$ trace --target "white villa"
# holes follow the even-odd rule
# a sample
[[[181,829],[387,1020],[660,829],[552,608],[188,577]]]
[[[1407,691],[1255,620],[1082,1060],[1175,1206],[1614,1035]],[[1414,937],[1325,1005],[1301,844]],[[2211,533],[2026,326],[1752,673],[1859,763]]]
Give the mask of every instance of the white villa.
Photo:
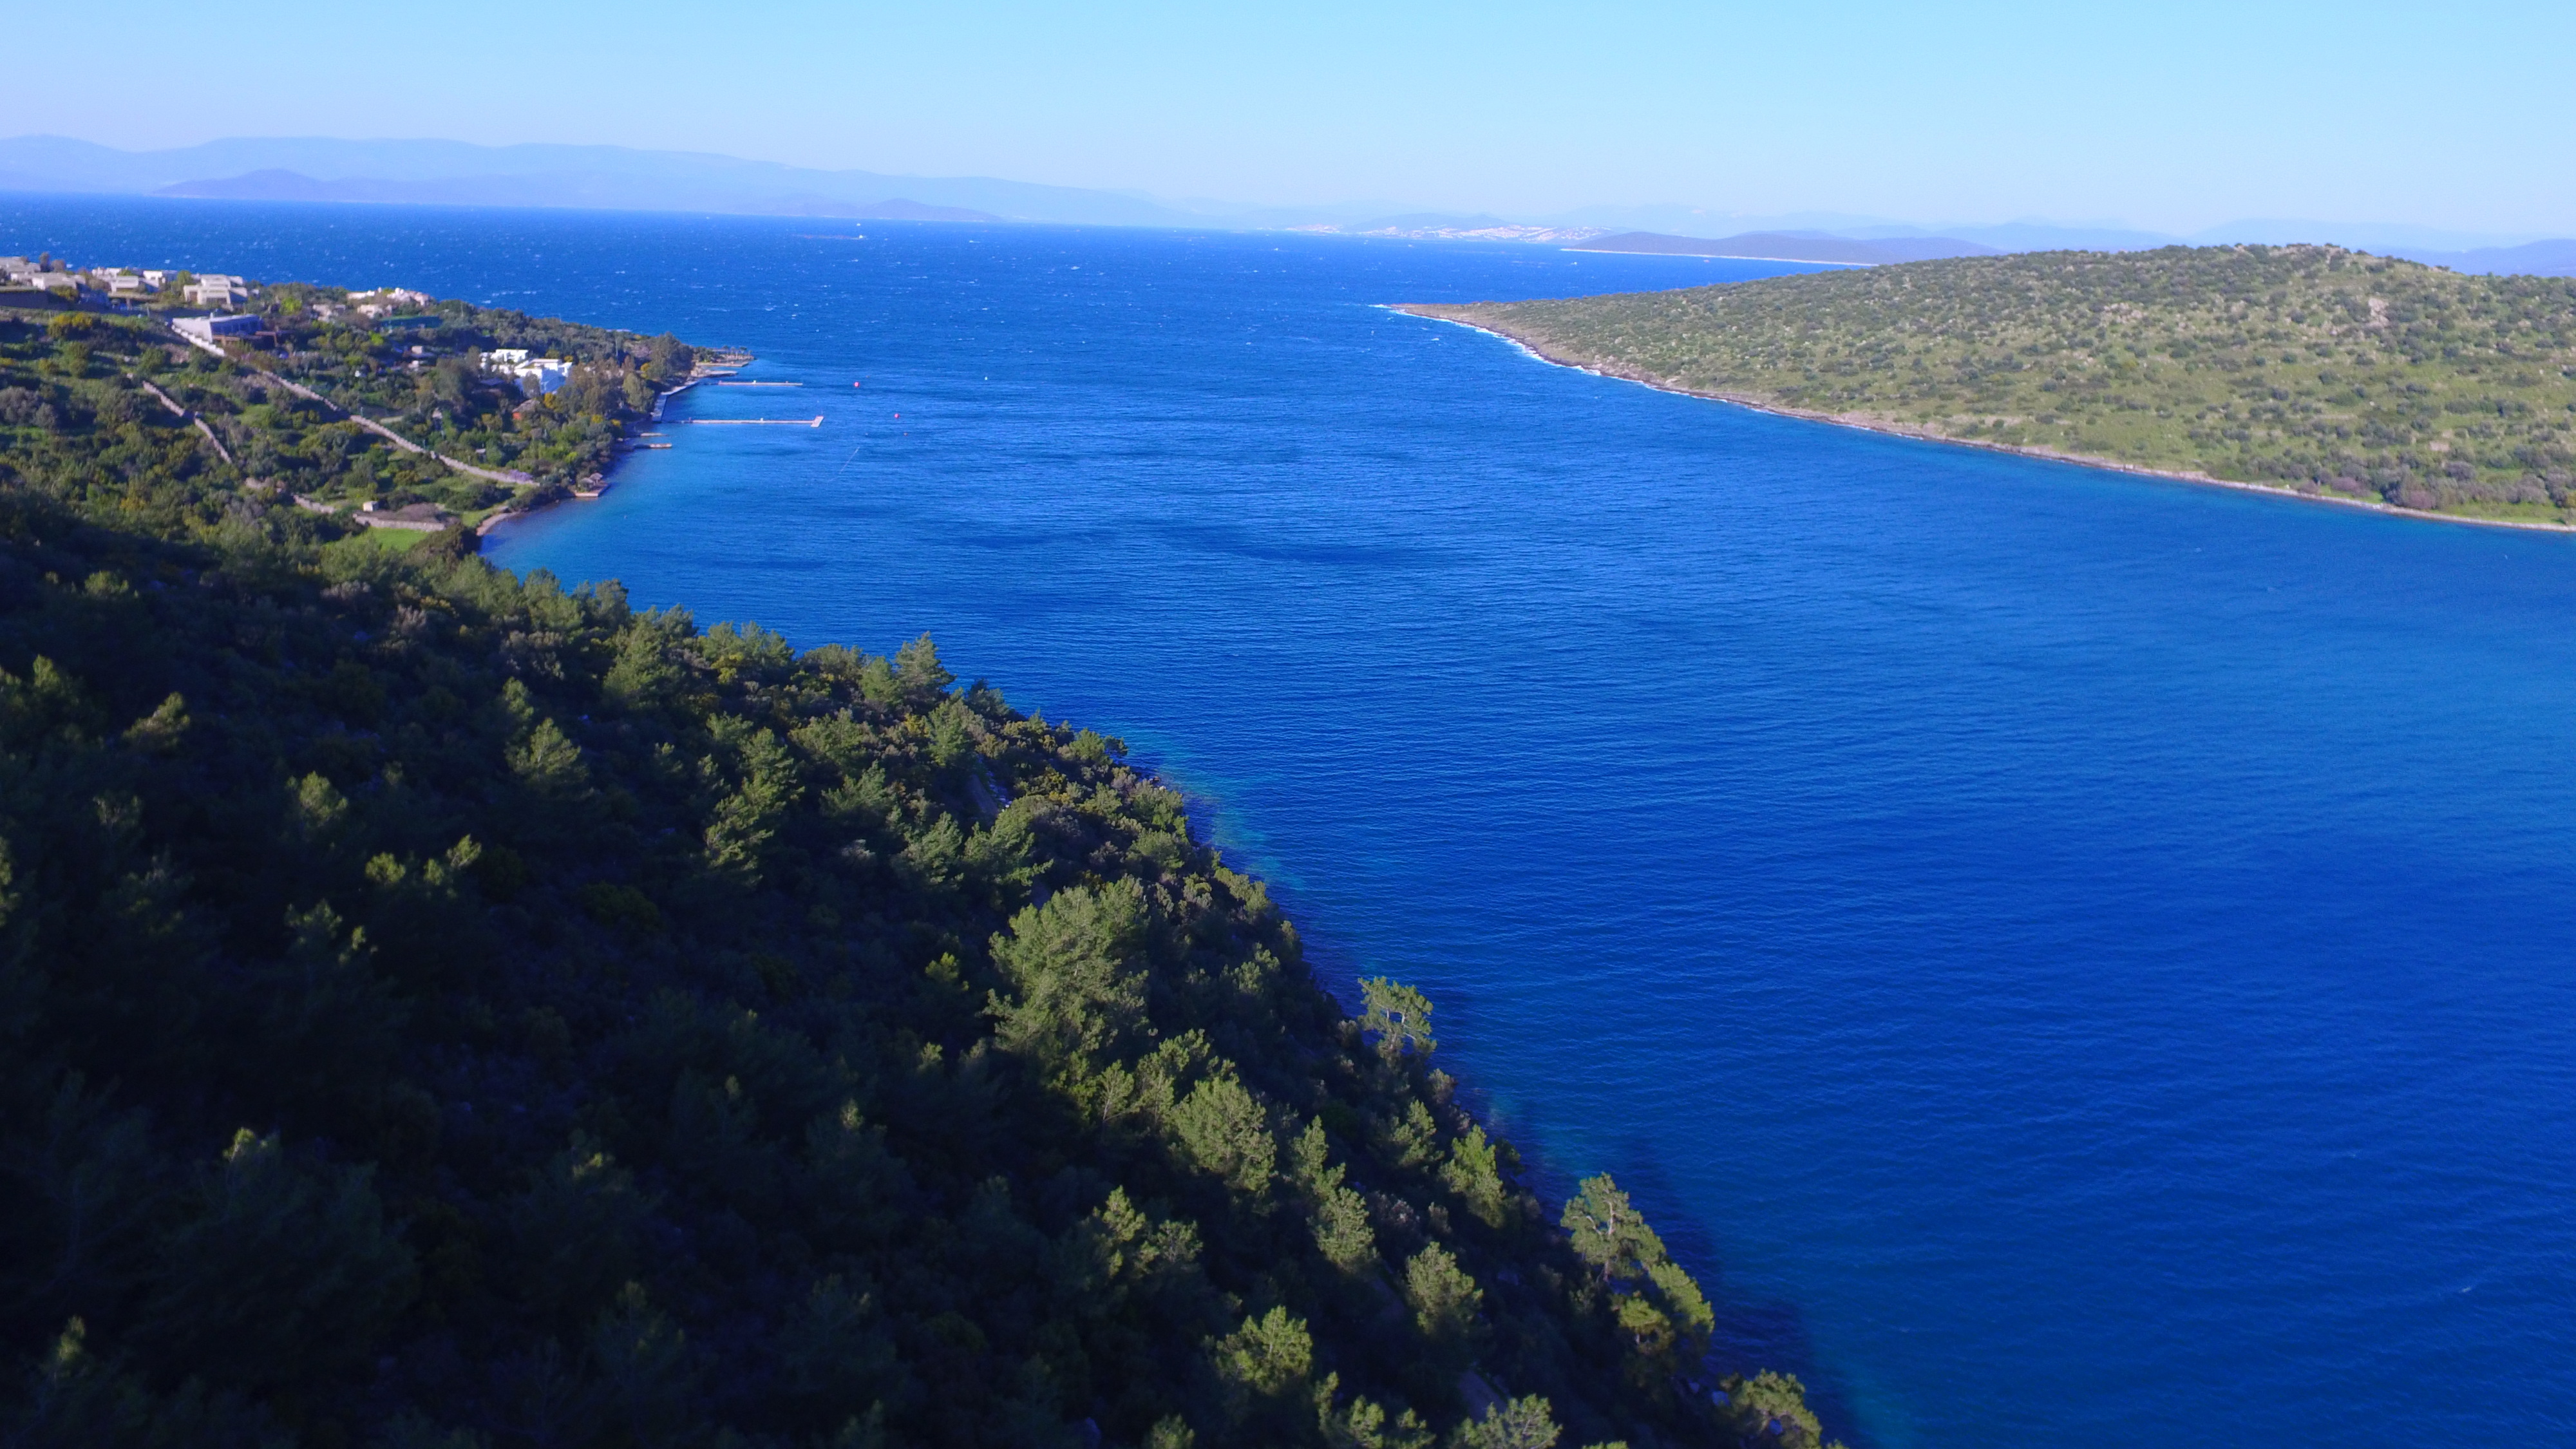
[[[569,379],[571,364],[566,360],[555,358],[531,358],[526,349],[509,348],[486,351],[480,357],[485,372],[513,377],[530,396],[542,396],[561,388]]]
[[[193,341],[208,347],[216,346],[218,338],[256,336],[260,327],[260,319],[253,315],[232,315],[197,318],[181,318],[170,323],[174,330]]]
[[[228,307],[248,298],[249,288],[244,277],[222,274],[199,274],[195,282],[183,290],[183,295],[190,304],[211,307]]]

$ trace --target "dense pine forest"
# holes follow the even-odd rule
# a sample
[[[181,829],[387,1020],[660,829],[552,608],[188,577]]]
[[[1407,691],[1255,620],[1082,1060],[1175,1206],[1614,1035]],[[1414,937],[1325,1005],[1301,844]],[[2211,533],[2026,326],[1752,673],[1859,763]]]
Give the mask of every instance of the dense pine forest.
[[[983,681],[960,685],[925,636],[883,657],[631,606],[619,590],[493,570],[458,526],[401,551],[255,472],[254,458],[327,456],[332,417],[268,400],[248,363],[175,346],[149,319],[0,313],[0,1375],[0,1439],[23,1445],[437,1446],[1330,1445],[1351,1448],[1815,1443],[1796,1380],[1705,1363],[1712,1305],[1608,1177],[1544,1204],[1439,1069],[1431,1004],[1397,982],[1368,981],[1353,1015],[1306,971],[1293,925],[1193,834],[1179,796],[1127,762],[1119,742],[1015,709]],[[146,387],[156,377],[265,409],[225,446]],[[622,386],[561,410],[566,429],[637,404]]]
[[[2434,512],[2576,524],[2576,279],[2468,275],[2331,248],[2247,246],[2122,253],[2042,253],[1929,261],[1655,293],[1405,309],[1501,330],[1550,358],[1673,387],[1880,427]]]

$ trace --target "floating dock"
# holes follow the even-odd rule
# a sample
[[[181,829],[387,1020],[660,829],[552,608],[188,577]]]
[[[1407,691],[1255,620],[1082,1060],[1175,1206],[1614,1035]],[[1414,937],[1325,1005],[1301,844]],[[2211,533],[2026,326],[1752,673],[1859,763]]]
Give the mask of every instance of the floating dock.
[[[802,387],[804,383],[795,381],[717,381],[712,385],[721,386],[758,387]]]
[[[820,427],[824,420],[820,414],[808,419],[689,419],[684,421],[692,425],[767,425]]]

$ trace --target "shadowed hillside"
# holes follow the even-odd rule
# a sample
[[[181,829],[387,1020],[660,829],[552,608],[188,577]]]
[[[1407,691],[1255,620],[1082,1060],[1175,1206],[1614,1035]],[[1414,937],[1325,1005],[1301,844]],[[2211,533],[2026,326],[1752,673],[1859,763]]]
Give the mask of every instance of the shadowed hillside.
[[[959,688],[925,636],[885,658],[630,606],[621,591],[490,569],[458,528],[392,551],[353,521],[250,486],[230,451],[146,387],[176,370],[209,402],[251,381],[239,361],[175,349],[145,320],[0,313],[0,1359],[0,1440],[15,1445],[429,1446],[1314,1445],[1400,1449],[1814,1442],[1795,1379],[1723,1377],[1704,1361],[1712,1307],[1607,1176],[1546,1207],[1435,1066],[1430,1003],[1395,982],[1369,981],[1354,1017],[1308,975],[1293,926],[1193,833],[1179,795],[1125,762],[1119,742],[1014,709],[982,681]],[[257,437],[301,456],[330,417],[265,403]]]

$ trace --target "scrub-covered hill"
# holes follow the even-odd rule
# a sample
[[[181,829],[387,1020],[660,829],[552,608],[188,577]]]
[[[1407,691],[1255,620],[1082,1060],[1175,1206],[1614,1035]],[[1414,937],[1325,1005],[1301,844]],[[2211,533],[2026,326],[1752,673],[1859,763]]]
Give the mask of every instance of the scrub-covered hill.
[[[1929,261],[1665,292],[1404,309],[1501,331],[1552,359],[1674,388],[1885,429],[2445,513],[2561,524],[2576,519],[2576,279],[2466,275],[2324,247],[2174,248],[2139,253],[2042,253]]]
[[[959,688],[924,638],[884,658],[630,607],[620,592],[491,570],[457,528],[401,553],[246,476],[142,385],[186,357],[141,319],[0,317],[0,957],[0,1440],[25,1445],[766,1446],[1803,1444],[1815,1437],[1794,1379],[1724,1377],[1704,1362],[1711,1307],[1609,1178],[1543,1205],[1437,1070],[1427,1002],[1375,981],[1355,1018],[1317,985],[1265,890],[1194,838],[1179,796],[1126,763],[1119,743],[1014,709],[982,682]],[[279,407],[259,423],[287,448],[329,419]],[[243,383],[209,357],[209,393]]]

